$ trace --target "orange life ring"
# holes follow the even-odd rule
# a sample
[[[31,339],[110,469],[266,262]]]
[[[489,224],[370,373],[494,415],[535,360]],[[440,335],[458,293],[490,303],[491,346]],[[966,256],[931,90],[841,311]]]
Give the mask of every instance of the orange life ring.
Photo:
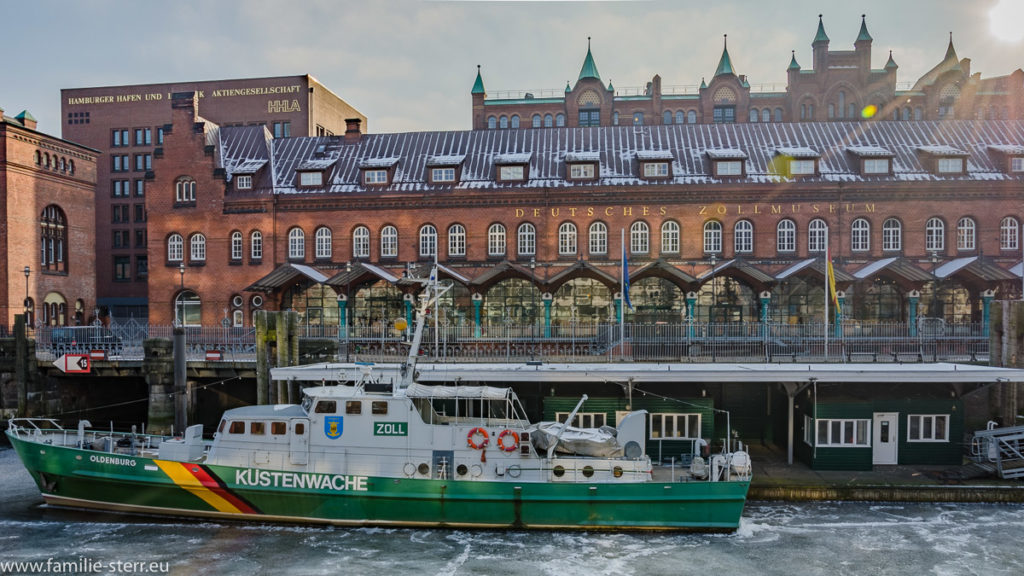
[[[486,430],[481,427],[477,427],[469,431],[467,438],[468,445],[474,449],[480,449],[486,447],[489,441],[489,436]],[[482,440],[478,443],[473,439],[478,435],[482,437]]]
[[[519,447],[519,436],[514,430],[505,429],[498,435],[497,442],[499,449],[506,452],[513,452]],[[507,436],[511,436],[512,440],[510,445],[506,445],[504,440]]]

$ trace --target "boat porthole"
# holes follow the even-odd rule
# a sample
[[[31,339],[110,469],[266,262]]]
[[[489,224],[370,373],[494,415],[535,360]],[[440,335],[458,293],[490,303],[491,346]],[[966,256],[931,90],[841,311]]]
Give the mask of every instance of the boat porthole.
[[[560,478],[564,476],[565,470],[563,466],[559,465],[558,465],[553,468],[553,472],[554,476]]]
[[[594,474],[594,468],[591,466],[587,465],[582,469],[582,473],[584,477],[589,478],[593,476]]]
[[[82,460],[82,456],[80,455],[76,455],[76,460]]]
[[[465,476],[468,472],[468,467],[464,464],[460,464],[456,466],[456,471],[459,476]]]
[[[518,478],[521,474],[521,468],[517,465],[513,465],[508,467],[506,471],[509,477],[514,478]]]
[[[413,476],[416,470],[415,466],[411,463],[405,463],[403,470],[406,476]]]
[[[430,470],[429,466],[425,463],[421,463],[418,467],[417,471],[420,475],[424,475],[425,476],[429,474]]]
[[[623,475],[623,470],[621,466],[615,466],[613,469],[613,475],[615,478],[619,478]]]
[[[474,464],[471,468],[471,475],[474,477],[478,477],[482,475],[482,467],[479,465]]]

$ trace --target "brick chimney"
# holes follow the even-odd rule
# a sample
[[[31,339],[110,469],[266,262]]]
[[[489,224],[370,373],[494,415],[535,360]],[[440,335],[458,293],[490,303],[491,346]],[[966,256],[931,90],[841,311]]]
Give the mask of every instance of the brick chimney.
[[[355,142],[360,140],[361,136],[361,118],[350,118],[345,120],[346,123],[345,140]]]
[[[171,98],[172,118],[172,124],[177,124],[180,122],[185,125],[189,125],[195,122],[198,116],[198,98],[196,92],[177,92],[172,94]]]

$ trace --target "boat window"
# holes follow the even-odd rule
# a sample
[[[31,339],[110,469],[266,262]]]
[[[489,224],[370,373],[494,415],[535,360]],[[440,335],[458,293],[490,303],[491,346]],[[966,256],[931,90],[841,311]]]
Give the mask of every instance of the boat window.
[[[232,421],[229,429],[229,433],[234,434],[244,434],[245,430],[245,423],[242,421]]]
[[[223,433],[227,421],[224,419],[222,419],[218,428],[218,433]]]
[[[332,414],[337,412],[337,405],[336,401],[330,400],[332,401],[323,400],[316,403],[315,413],[325,414],[323,413]]]
[[[300,435],[300,436],[304,434],[304,423],[295,423],[295,435]]]
[[[276,421],[271,423],[271,435],[282,435],[286,434],[287,428],[286,422]]]
[[[301,406],[306,413],[308,414],[312,405],[313,399],[309,396],[304,396]]]
[[[250,434],[255,435],[265,435],[265,422],[250,422]]]
[[[361,401],[346,401],[346,414],[361,414],[361,407],[362,405]]]
[[[372,414],[379,415],[386,415],[388,412],[388,403],[385,401],[373,401],[372,404]]]

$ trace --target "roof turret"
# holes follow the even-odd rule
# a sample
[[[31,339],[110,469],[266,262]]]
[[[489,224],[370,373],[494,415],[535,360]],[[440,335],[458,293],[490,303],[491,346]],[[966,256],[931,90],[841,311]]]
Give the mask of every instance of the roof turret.
[[[825,32],[822,19],[823,15],[819,13],[819,21],[816,34],[814,39],[811,45],[817,44],[822,42],[829,43],[829,38]]]
[[[727,48],[727,35],[723,35],[724,39],[723,44],[723,51],[714,77],[717,77],[721,75],[735,75]]]
[[[959,70],[959,59],[955,51],[952,39],[952,30],[949,34],[949,41],[946,53],[943,62],[950,61],[957,63],[952,69]]]
[[[889,57],[887,62],[884,68],[887,70],[894,69],[898,68],[898,66],[895,62],[892,55],[892,51],[890,49],[889,53]]]
[[[596,64],[592,55],[590,44],[591,39],[588,35],[588,48],[586,56],[577,81],[589,78],[600,80],[599,73]]]
[[[485,94],[485,91],[481,74],[480,70],[481,66],[478,64],[478,71],[475,82],[471,91],[471,94]]]
[[[801,68],[799,64],[797,62],[795,58],[795,50],[793,50],[792,53],[791,61],[787,69],[790,70],[800,70]]]
[[[867,41],[872,41],[873,39],[869,33],[866,27],[866,15],[862,13],[862,20],[859,33],[856,42]]]

